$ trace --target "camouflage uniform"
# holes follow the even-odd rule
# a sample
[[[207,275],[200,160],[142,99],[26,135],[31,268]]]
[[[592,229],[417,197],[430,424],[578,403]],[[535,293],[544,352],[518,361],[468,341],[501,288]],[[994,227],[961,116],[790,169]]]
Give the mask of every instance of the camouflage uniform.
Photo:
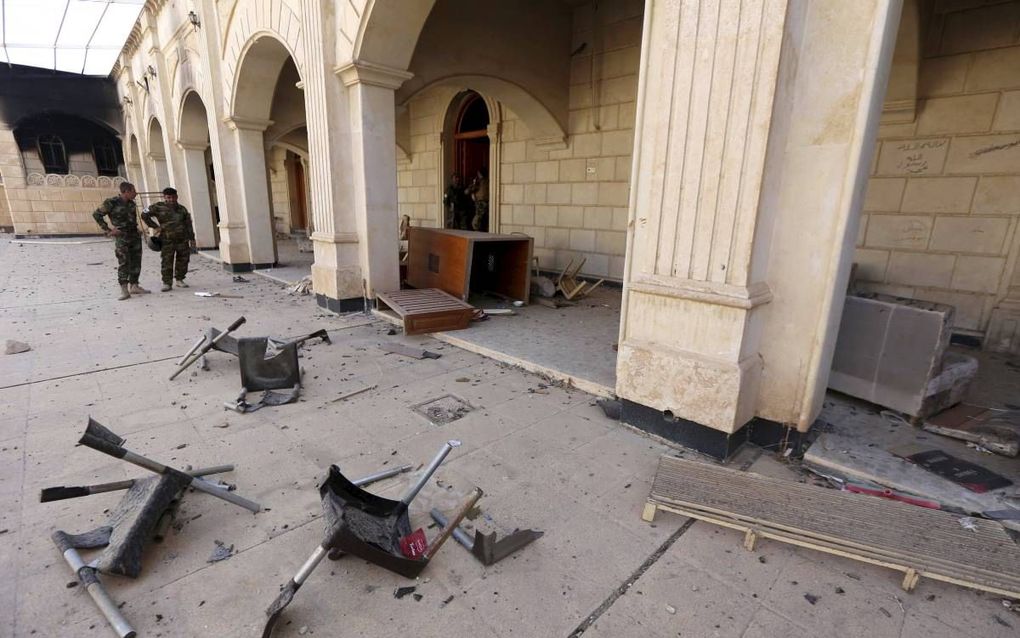
[[[142,249],[142,242],[137,223],[137,210],[134,201],[124,200],[120,195],[106,199],[94,212],[93,217],[104,232],[109,232],[110,228],[103,218],[108,216],[113,227],[120,231],[120,235],[115,237],[115,254],[118,260],[118,283],[123,284],[138,284],[141,267]]]
[[[160,237],[162,241],[161,256],[161,272],[163,284],[170,285],[173,279],[182,282],[187,274],[191,251],[190,242],[195,239],[190,213],[183,205],[158,202],[151,205],[148,211],[142,214],[143,221],[152,228],[161,228]]]

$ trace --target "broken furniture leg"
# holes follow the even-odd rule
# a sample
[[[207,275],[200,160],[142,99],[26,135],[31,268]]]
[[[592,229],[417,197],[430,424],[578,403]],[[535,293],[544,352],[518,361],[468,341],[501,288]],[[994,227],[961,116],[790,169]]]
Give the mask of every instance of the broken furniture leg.
[[[530,529],[522,530],[518,529],[498,541],[496,533],[484,534],[476,530],[473,538],[464,530],[458,526],[452,532],[455,540],[471,552],[474,557],[484,565],[491,566],[541,537],[544,532]],[[430,515],[436,523],[443,527],[447,527],[447,518],[437,509],[431,509]]]
[[[130,451],[122,446],[125,440],[100,424],[90,417],[86,430],[79,443],[114,457],[119,458],[153,472],[181,478],[185,485],[257,513],[261,510],[261,506],[257,503],[218,487],[213,483],[162,464]]]
[[[119,638],[134,638],[136,633],[104,588],[98,577],[96,569],[85,564],[83,560],[73,545],[72,537],[63,531],[57,530],[52,534],[51,538],[62,554],[81,584],[86,590]]]
[[[130,489],[138,479],[128,479],[128,480],[85,486],[64,486],[45,488],[40,492],[40,502],[43,503],[86,496],[94,494]],[[229,464],[187,471],[186,473],[196,477],[202,477],[210,475],[233,471],[234,466]]]
[[[223,332],[211,339],[205,339],[202,345],[198,348],[193,348],[191,352],[178,364],[178,368],[168,379],[173,380],[182,372],[201,358],[219,342],[225,338],[228,334],[244,324],[246,320],[243,315],[236,320]]]
[[[278,619],[284,608],[290,603],[297,591],[330,550],[335,539],[329,537],[321,543],[289,582],[281,588],[281,592],[266,611],[268,618],[263,633],[263,638],[269,638]],[[410,470],[410,464],[400,467],[375,473],[356,480],[352,483],[360,487],[385,479]]]

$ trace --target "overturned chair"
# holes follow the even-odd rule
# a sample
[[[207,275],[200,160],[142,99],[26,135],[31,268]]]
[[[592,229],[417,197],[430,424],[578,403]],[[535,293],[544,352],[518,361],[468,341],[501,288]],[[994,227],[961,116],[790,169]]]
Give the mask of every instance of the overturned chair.
[[[413,578],[422,572],[467,513],[482,496],[482,490],[474,488],[451,517],[450,522],[431,543],[426,541],[423,529],[412,531],[408,515],[408,506],[426,484],[446,457],[461,442],[452,440],[445,444],[419,478],[397,502],[362,490],[360,482],[348,480],[335,465],[331,466],[329,475],[320,488],[321,503],[326,524],[326,537],[289,582],[281,588],[280,594],[266,611],[268,617],[262,638],[270,638],[284,608],[289,605],[297,591],[326,555],[334,558],[349,553],[406,577]]]
[[[125,439],[90,418],[80,444],[154,472],[157,476],[86,486],[62,486],[43,489],[39,501],[48,502],[119,490],[127,491],[110,514],[106,524],[81,534],[72,534],[57,529],[52,536],[53,541],[116,634],[122,638],[134,636],[135,632],[107,593],[98,577],[99,573],[115,574],[135,578],[141,573],[144,548],[150,540],[161,540],[173,519],[180,501],[186,490],[190,487],[242,507],[254,513],[261,509],[258,504],[232,492],[230,486],[205,480],[204,476],[233,470],[232,464],[190,471],[177,470],[124,448]],[[79,553],[80,549],[101,549],[96,559],[86,563]]]

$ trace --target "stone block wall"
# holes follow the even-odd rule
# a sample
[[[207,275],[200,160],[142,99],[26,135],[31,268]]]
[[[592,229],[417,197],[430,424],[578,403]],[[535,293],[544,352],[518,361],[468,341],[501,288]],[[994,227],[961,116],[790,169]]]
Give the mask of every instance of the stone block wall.
[[[94,177],[82,178],[72,175],[49,175],[45,185],[33,184],[36,174],[30,174],[28,184],[23,188],[6,188],[15,234],[32,235],[96,234],[102,232],[92,217],[94,210],[107,198],[117,194],[117,186],[123,178]],[[89,178],[87,185],[80,184]],[[71,183],[64,183],[64,179],[69,179]]]
[[[9,230],[13,228],[13,222],[10,214],[10,210],[6,195],[5,187],[0,182],[0,230]]]
[[[1020,2],[938,2],[922,34],[916,119],[911,123],[882,125],[862,216],[856,258],[861,288],[949,304],[956,307],[955,330],[980,336],[987,330],[993,310],[1007,293],[1020,249],[1020,16]]]
[[[275,232],[286,234],[291,233],[291,222],[290,199],[287,169],[286,164],[286,149],[275,145],[267,153],[267,167],[269,175],[269,180],[272,212]]]
[[[566,144],[552,147],[541,145],[520,117],[505,107],[502,111],[499,183],[492,182],[491,198],[499,197],[500,226],[491,230],[504,233],[523,232],[535,238],[535,253],[544,269],[562,269],[572,258],[586,257],[584,274],[621,280],[623,274],[631,162],[644,2],[637,0],[613,0],[599,3],[597,13],[587,4],[574,10],[570,86]],[[415,225],[441,226],[441,197],[448,176],[442,175],[442,133],[447,111],[457,90],[431,88],[409,102],[410,128],[408,156],[397,161],[400,213],[410,215]]]

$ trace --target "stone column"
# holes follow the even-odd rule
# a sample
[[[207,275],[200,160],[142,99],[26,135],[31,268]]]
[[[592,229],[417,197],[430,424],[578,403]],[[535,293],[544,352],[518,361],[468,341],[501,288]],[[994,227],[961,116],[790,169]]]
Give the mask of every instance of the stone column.
[[[236,271],[272,267],[276,262],[276,255],[272,214],[267,175],[264,132],[272,122],[268,120],[252,120],[233,117],[226,120],[234,132],[234,151],[239,179],[236,201],[244,212],[243,226],[250,260],[248,264],[232,264],[230,269]],[[232,219],[228,229],[238,223]]]
[[[361,269],[368,295],[374,297],[374,293],[399,289],[399,227],[396,164],[396,141],[395,90],[413,75],[408,72],[364,62],[352,62],[336,70],[348,90],[353,167],[352,180]]]
[[[805,429],[816,416],[825,387],[852,250],[852,241],[898,20],[900,0],[713,0],[649,0],[646,5],[616,390],[624,402],[625,421],[724,458],[750,434],[744,426],[756,416]]]
[[[199,0],[194,4],[203,27],[198,30],[198,43],[204,78],[207,84],[202,96],[208,119],[209,139],[215,177],[216,200],[219,213],[219,242],[220,256],[227,270],[243,270],[249,268],[253,261],[249,253],[247,234],[240,192],[238,164],[232,139],[233,135],[225,108],[227,99],[223,74],[219,34],[223,33],[215,0]]]
[[[196,243],[199,248],[214,248],[216,244],[214,221],[208,183],[208,176],[205,163],[205,153],[207,146],[203,144],[188,144],[179,142],[178,146],[183,154],[182,181],[180,188],[182,201],[191,213],[196,239]]]

